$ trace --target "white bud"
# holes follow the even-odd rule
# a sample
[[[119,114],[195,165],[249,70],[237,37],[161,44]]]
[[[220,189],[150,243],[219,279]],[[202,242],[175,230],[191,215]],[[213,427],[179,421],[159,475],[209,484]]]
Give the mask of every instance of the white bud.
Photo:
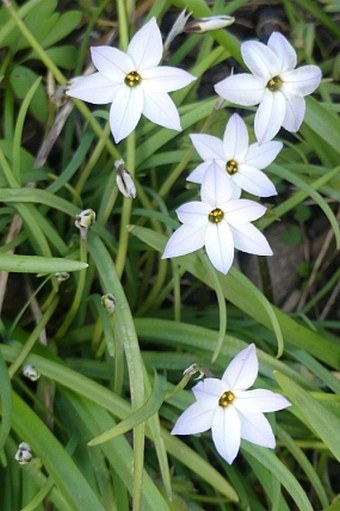
[[[80,231],[82,238],[86,238],[87,236],[88,229],[92,226],[95,221],[96,217],[96,213],[91,209],[87,209],[82,211],[76,216],[75,225]]]
[[[112,294],[108,293],[108,294],[102,296],[101,298],[101,302],[102,304],[106,309],[109,314],[113,314],[115,310],[116,306],[116,300],[114,296]]]
[[[25,442],[23,442],[19,444],[18,449],[14,457],[17,462],[21,465],[25,465],[29,463],[32,459],[32,451],[30,445]]]
[[[183,375],[185,376],[189,376],[190,377],[198,373],[198,376],[194,379],[197,380],[202,378],[205,376],[205,372],[195,363],[194,363],[191,365],[183,371]]]
[[[61,283],[69,279],[70,278],[70,274],[67,272],[56,272],[55,275],[58,282],[59,283]]]
[[[133,200],[136,196],[136,189],[133,178],[128,170],[124,166],[124,160],[118,160],[114,162],[116,170],[116,183],[119,190],[123,195],[125,197]]]
[[[224,15],[220,15],[218,16],[214,16],[208,17],[198,18],[187,23],[185,27],[185,32],[190,33],[204,33],[210,31],[218,30],[219,29],[224,28],[234,23],[235,18],[230,16]]]
[[[23,366],[22,371],[23,376],[30,380],[31,381],[37,381],[40,377],[40,373],[36,367],[34,365],[30,364],[25,364],[27,365]]]

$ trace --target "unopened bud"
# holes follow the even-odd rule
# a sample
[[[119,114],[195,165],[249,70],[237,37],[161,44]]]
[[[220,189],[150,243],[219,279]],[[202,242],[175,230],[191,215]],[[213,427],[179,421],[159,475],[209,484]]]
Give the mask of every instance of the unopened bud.
[[[224,15],[216,16],[198,18],[193,20],[187,23],[185,27],[184,31],[188,33],[203,33],[220,29],[228,26],[234,23],[235,18],[230,16]]]
[[[179,15],[177,18],[168,34],[164,43],[164,53],[166,53],[175,37],[181,33],[184,32],[187,21],[191,14],[191,13],[186,14],[186,9],[184,9]]]
[[[198,373],[198,376],[194,380],[201,379],[205,376],[205,372],[195,363],[194,363],[191,365],[183,371],[183,375],[187,377],[190,377]]]
[[[80,231],[82,238],[86,238],[87,236],[88,229],[92,226],[95,221],[96,217],[96,213],[91,209],[87,209],[82,211],[76,216],[75,225]]]
[[[17,462],[21,465],[25,465],[29,463],[32,459],[32,451],[30,445],[25,442],[23,442],[19,444],[18,449],[14,457]]]
[[[115,310],[116,306],[116,300],[114,296],[112,294],[108,293],[108,294],[102,296],[101,298],[101,302],[102,304],[106,309],[109,314],[113,314]]]
[[[61,283],[69,279],[70,278],[70,274],[67,272],[56,272],[55,274],[56,280],[57,278],[58,283]]]
[[[34,365],[30,364],[25,364],[27,365],[23,366],[22,372],[23,376],[30,380],[31,381],[37,381],[40,377],[40,373]]]
[[[136,189],[133,178],[128,170],[124,166],[124,160],[118,160],[114,163],[116,170],[116,183],[119,190],[126,198],[133,199],[136,197]]]

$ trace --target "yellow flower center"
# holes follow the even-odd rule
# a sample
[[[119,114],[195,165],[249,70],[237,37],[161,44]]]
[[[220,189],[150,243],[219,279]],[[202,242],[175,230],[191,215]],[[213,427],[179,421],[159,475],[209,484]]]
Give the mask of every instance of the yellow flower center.
[[[275,92],[279,90],[280,89],[283,82],[279,76],[275,76],[269,80],[266,86],[271,92]]]
[[[230,391],[227,391],[226,393],[225,391],[219,399],[219,406],[223,407],[223,408],[228,406],[229,405],[233,402],[235,398],[234,394]]]
[[[226,170],[228,174],[232,175],[236,173],[238,170],[238,166],[237,162],[233,159],[232,159],[228,161],[225,166],[225,170]]]
[[[208,216],[209,221],[213,223],[218,223],[222,220],[224,216],[224,212],[220,209],[218,208],[216,208],[210,212]]]
[[[134,87],[140,84],[142,80],[142,78],[138,72],[136,71],[130,71],[126,76],[124,81],[126,85],[130,87]]]

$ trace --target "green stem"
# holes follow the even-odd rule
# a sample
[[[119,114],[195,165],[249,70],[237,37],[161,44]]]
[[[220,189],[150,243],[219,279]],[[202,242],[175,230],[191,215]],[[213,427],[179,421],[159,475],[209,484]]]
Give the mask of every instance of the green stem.
[[[24,345],[17,358],[14,360],[9,369],[10,378],[12,378],[21,366],[31,351],[39,337],[40,334],[47,324],[55,310],[57,306],[59,299],[58,297],[55,297],[37,325],[36,326]]]
[[[79,278],[76,291],[73,302],[70,309],[67,314],[62,324],[57,332],[55,336],[56,339],[59,339],[63,337],[72,323],[78,311],[81,304],[85,285],[86,279],[87,270],[81,270],[79,273]],[[87,263],[87,239],[80,236],[80,258],[81,262]]]

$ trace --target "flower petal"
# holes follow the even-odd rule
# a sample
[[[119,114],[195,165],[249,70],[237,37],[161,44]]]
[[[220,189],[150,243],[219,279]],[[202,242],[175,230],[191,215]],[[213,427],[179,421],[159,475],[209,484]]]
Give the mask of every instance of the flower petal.
[[[162,67],[156,67],[144,70],[142,74],[143,86],[150,92],[162,92],[164,93],[177,90],[182,88],[193,82],[197,78],[184,70],[174,67],[160,66]]]
[[[201,190],[201,197],[203,202],[210,205],[212,208],[219,207],[227,201],[231,196],[232,191],[231,189],[230,180],[225,171],[221,169],[220,165],[217,164],[215,160],[212,160],[210,165],[207,169],[202,183]]]
[[[216,93],[224,99],[232,103],[245,106],[252,106],[256,105],[262,101],[266,88],[266,82],[248,73],[243,73],[230,76],[219,82],[214,87]]]
[[[218,402],[220,398],[223,393],[229,390],[224,382],[219,379],[215,378],[206,378],[202,381],[201,381],[192,388],[192,392],[194,393],[196,400],[200,401],[201,405],[206,407],[210,409],[218,407]]]
[[[262,169],[266,168],[269,164],[273,162],[281,150],[283,146],[282,142],[274,141],[270,141],[262,144],[254,143],[250,145],[245,159],[246,164],[250,166],[255,167],[258,169]]]
[[[201,406],[200,402],[195,402],[187,409],[183,412],[177,420],[174,427],[171,432],[172,435],[182,435],[195,434],[203,432],[209,430],[211,427],[214,413],[214,409],[210,410]]]
[[[238,250],[251,254],[266,256],[274,255],[270,247],[268,242],[263,234],[253,225],[249,223],[245,223],[235,226],[231,226],[231,228],[235,246]]]
[[[261,197],[267,197],[272,196],[277,194],[276,188],[269,178],[261,171],[255,168],[245,164],[241,164],[237,173],[232,176],[237,185],[244,190],[254,195]]]
[[[262,205],[254,201],[246,199],[240,199],[238,200],[232,200],[228,202],[224,205],[224,210],[226,213],[226,217],[229,224],[236,227],[241,224],[243,224],[257,219],[264,215],[266,208]]]
[[[263,100],[259,106],[255,115],[254,128],[256,137],[260,144],[261,144],[270,140],[277,134],[283,122],[286,112],[286,97],[279,91],[273,92],[266,90]]]
[[[208,257],[215,268],[225,275],[229,270],[233,262],[234,254],[234,247],[233,238],[231,231],[227,222],[223,221],[217,224],[209,223],[205,232],[205,246]]]
[[[100,73],[106,78],[111,80],[115,83],[123,84],[126,74],[134,70],[134,64],[128,55],[118,49],[107,46],[98,46],[96,47],[91,47],[91,56],[93,63]]]
[[[286,106],[287,104],[286,114],[282,123],[282,125],[287,131],[295,133],[298,131],[303,121],[305,114],[306,106],[304,97],[295,96],[291,95],[287,100]]]
[[[296,51],[286,38],[279,32],[273,32],[269,38],[267,43],[268,47],[272,49],[276,55],[279,61],[280,69],[280,74],[285,71],[295,69],[297,62],[297,58]]]
[[[190,138],[196,150],[200,156],[204,160],[224,160],[223,144],[221,140],[215,136],[203,134],[190,134]]]
[[[155,92],[151,93],[144,91],[144,99],[143,114],[151,121],[161,126],[174,130],[181,131],[181,127],[179,115],[176,106],[170,97],[164,93],[157,93]]]
[[[223,145],[225,160],[228,161],[232,159],[236,160],[238,162],[243,160],[248,149],[249,142],[249,138],[247,128],[245,123],[242,119],[238,114],[233,114],[229,120],[226,126],[223,138]]]
[[[162,259],[181,256],[195,251],[203,247],[204,243],[204,230],[202,227],[182,225],[172,234],[167,243],[162,256]]]
[[[322,77],[322,73],[319,67],[314,65],[306,65],[285,73],[281,75],[283,82],[282,90],[284,93],[286,92],[300,96],[305,96],[314,92],[319,85]]]
[[[241,426],[239,417],[236,409],[232,406],[227,406],[226,408],[218,407],[213,417],[212,430],[212,439],[219,454],[230,464],[234,461],[239,451],[241,435]]]
[[[247,41],[241,44],[241,53],[244,61],[251,72],[257,77],[267,83],[272,78],[276,76],[280,73],[280,62],[273,50],[261,42],[255,41]]]
[[[243,414],[247,411],[254,411],[254,409],[258,412],[272,412],[284,409],[292,405],[284,396],[265,389],[253,389],[255,390],[241,391],[237,392],[237,399],[235,399],[235,405]]]
[[[210,206],[199,201],[191,201],[193,202],[186,203],[180,206],[176,211],[177,216],[182,223],[194,226],[205,227],[208,223],[208,216],[211,210]]]
[[[140,118],[143,107],[143,96],[142,91],[139,87],[131,88],[123,86],[125,87],[117,87],[116,92],[110,110],[110,126],[116,143],[128,136],[135,128]]]
[[[163,50],[162,37],[158,26],[155,17],[152,17],[132,38],[128,47],[127,52],[134,64],[136,71],[140,71],[157,66],[162,58]]]
[[[70,89],[65,92],[69,97],[74,97],[93,104],[104,104],[112,102],[118,88],[113,83],[98,72],[97,72],[88,76],[79,78],[71,85]]]
[[[190,173],[186,179],[188,181],[200,184],[203,182],[204,177],[207,170],[210,166],[211,165],[211,161],[204,161],[204,162],[200,164]]]
[[[246,440],[250,442],[261,446],[270,448],[274,448],[276,444],[272,429],[269,422],[266,418],[262,413],[255,413],[243,414],[239,412],[239,416],[241,423],[241,438]]]
[[[258,362],[255,345],[253,343],[237,354],[232,360],[224,372],[222,379],[229,387],[232,391],[237,389],[244,390],[248,389],[254,382],[258,373]]]

